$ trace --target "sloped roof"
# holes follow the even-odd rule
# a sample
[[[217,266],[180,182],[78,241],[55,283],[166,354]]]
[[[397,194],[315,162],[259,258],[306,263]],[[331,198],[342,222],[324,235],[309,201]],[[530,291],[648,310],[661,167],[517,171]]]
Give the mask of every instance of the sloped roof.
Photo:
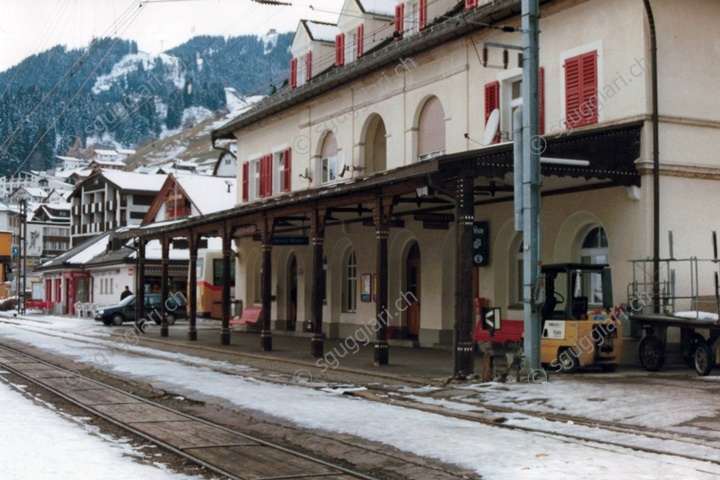
[[[233,208],[237,202],[236,178],[226,177],[194,176],[181,176],[177,178],[178,184],[198,210],[203,215]]]
[[[340,34],[341,32],[337,25],[328,23],[309,20],[301,20],[311,40],[320,41],[325,41],[333,43],[335,42],[336,35]]]
[[[363,12],[393,17],[395,13],[395,8],[398,4],[397,0],[355,0]]]

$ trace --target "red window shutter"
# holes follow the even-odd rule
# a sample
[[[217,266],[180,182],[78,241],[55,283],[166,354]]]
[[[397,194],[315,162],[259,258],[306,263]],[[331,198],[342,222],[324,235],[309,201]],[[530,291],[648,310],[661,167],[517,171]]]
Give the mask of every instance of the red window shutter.
[[[402,32],[404,29],[404,5],[405,4],[401,3],[395,6],[395,30],[397,33],[395,39],[398,40],[402,38]]]
[[[478,6],[478,0],[466,0],[465,3],[465,8],[468,9],[473,8]]]
[[[287,148],[284,152],[284,169],[283,173],[284,179],[284,187],[283,191],[287,192],[291,191],[291,180],[292,152],[292,148]]]
[[[271,196],[273,191],[272,186],[272,155],[267,155],[263,158],[265,158],[265,196]]]
[[[494,81],[485,85],[485,124],[487,125],[488,120],[493,110],[498,109],[500,105],[499,92],[500,94],[500,85],[498,81]],[[492,142],[493,144],[501,142],[499,136],[495,136]]]
[[[420,0],[419,3],[419,27],[418,25],[419,30],[426,28],[427,24],[427,0]]]
[[[598,86],[597,71],[597,55],[595,51],[565,60],[565,84],[566,96],[565,100],[566,110],[565,114],[566,122],[566,128],[573,128],[598,123],[598,105],[597,90]]]
[[[242,184],[242,201],[247,202],[249,199],[249,162],[245,161],[242,165],[242,173],[243,177]]]
[[[306,81],[309,81],[312,77],[312,51],[308,51],[305,58],[306,68]]]
[[[340,66],[344,65],[345,44],[344,39],[345,41],[345,35],[341,33],[336,36],[335,47],[335,62],[336,66]]]
[[[291,59],[290,70],[290,87],[294,89],[297,85],[297,58],[293,58]]]
[[[540,135],[543,135],[545,132],[545,114],[544,107],[545,109],[544,88],[544,68],[540,66],[538,74],[538,104],[539,108],[538,117],[538,130]]]
[[[357,28],[357,38],[356,43],[357,47],[356,58],[361,58],[364,52],[364,24],[360,24]]]
[[[584,107],[581,108],[581,113],[586,114],[585,125],[594,124],[598,122],[598,100],[597,57],[596,50],[582,56],[582,96]]]

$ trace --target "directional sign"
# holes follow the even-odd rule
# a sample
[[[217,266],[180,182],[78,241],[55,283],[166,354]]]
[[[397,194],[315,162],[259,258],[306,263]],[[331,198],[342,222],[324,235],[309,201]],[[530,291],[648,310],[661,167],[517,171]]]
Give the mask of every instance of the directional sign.
[[[297,245],[295,246],[304,245],[309,245],[309,237],[305,236],[279,236],[277,237],[272,237],[272,244],[277,246],[284,245]]]
[[[19,254],[19,247],[17,246],[12,246],[12,255],[15,256]]]
[[[489,263],[489,235],[488,222],[486,221],[473,222],[473,265],[477,267],[482,266],[487,266]]]

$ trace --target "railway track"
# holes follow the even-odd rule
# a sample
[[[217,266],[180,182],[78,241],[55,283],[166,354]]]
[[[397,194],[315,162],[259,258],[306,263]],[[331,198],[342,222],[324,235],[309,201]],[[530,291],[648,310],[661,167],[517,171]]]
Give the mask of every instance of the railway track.
[[[87,377],[79,377],[77,372],[53,364],[10,347],[2,345],[0,349],[0,365],[6,370],[117,426],[156,444],[175,454],[184,457],[213,472],[234,480],[243,480],[325,478],[332,480],[346,480],[353,479],[376,480],[376,478],[268,441],[228,428],[148,400]]]
[[[684,435],[675,431],[654,429],[608,421],[598,421],[559,414],[539,413],[516,407],[502,407],[477,403],[474,410],[463,410],[432,402],[424,403],[420,400],[393,394],[392,389],[376,385],[368,385],[367,390],[351,393],[364,399],[472,421],[497,428],[519,431],[542,437],[559,439],[570,444],[591,444],[599,448],[611,450],[628,450],[654,455],[660,455],[700,462],[705,462],[712,471],[720,471],[720,447],[715,446],[718,440],[710,436]],[[241,376],[249,376],[268,382],[293,383],[282,376],[269,376],[260,372],[242,372]],[[88,341],[98,342],[97,337],[87,335]],[[341,476],[329,476],[329,478],[370,478]],[[42,332],[47,335],[58,336],[53,333]],[[279,363],[284,360],[276,359]]]

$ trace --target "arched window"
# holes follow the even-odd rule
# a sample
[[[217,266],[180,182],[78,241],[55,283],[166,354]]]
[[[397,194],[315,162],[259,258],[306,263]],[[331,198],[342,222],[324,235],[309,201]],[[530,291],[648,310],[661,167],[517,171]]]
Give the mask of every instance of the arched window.
[[[351,313],[356,311],[357,307],[357,261],[354,249],[351,249],[345,263],[345,268],[344,275],[345,279],[344,284],[345,287],[343,293],[343,311]]]
[[[609,261],[609,243],[604,227],[596,226],[589,231],[585,236],[582,242],[580,252],[580,262],[588,264],[607,264]],[[600,274],[593,274],[590,278],[589,284],[583,285],[583,295],[587,296],[589,305],[602,305],[603,301],[602,290],[602,280]]]
[[[418,148],[417,157],[419,161],[426,160],[445,153],[445,114],[441,103],[437,97],[431,97],[425,104],[420,114],[418,125]]]
[[[320,170],[320,182],[323,184],[335,181],[337,179],[338,157],[338,151],[337,142],[335,136],[332,132],[328,132],[323,142],[323,145],[321,151]]]

